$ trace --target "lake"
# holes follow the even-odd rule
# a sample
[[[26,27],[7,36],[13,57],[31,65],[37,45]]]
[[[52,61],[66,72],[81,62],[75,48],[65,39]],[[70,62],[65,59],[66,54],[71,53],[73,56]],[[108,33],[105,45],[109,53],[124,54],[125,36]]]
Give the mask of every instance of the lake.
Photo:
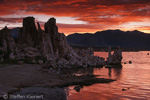
[[[117,79],[117,81],[107,84],[95,84],[91,86],[84,86],[80,91],[80,92],[75,91],[73,86],[72,86],[67,89],[68,99],[69,100],[150,100],[150,55],[147,55],[147,53],[150,53],[150,51],[142,51],[140,52],[123,52],[123,58],[122,62],[123,62],[122,66],[124,67],[120,68],[113,68],[109,69],[104,67],[102,68],[98,68],[82,70],[79,70],[75,73],[82,74],[80,73],[87,74],[89,71],[89,73],[93,73],[95,75],[101,75],[98,77]],[[96,55],[107,58],[108,53],[104,52],[95,52],[95,56]],[[132,64],[129,64],[129,60],[133,61],[132,62]],[[126,64],[123,63],[126,62]]]

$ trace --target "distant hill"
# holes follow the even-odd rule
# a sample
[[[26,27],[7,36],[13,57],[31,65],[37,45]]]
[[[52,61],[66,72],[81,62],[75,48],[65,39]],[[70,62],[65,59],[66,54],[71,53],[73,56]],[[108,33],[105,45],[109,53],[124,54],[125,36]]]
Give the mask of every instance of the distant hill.
[[[147,34],[136,30],[134,31],[126,31],[126,32],[119,30],[108,30],[104,31],[99,31],[93,34],[91,33],[87,33],[83,34],[75,33],[67,36],[67,40],[70,45],[72,46],[76,46],[93,47],[106,47],[110,46],[115,47],[120,46],[121,48],[125,48],[142,49],[150,49],[150,34]]]
[[[16,27],[18,28],[13,28],[11,31],[11,36],[12,34],[13,38],[18,38],[18,36],[20,28]]]

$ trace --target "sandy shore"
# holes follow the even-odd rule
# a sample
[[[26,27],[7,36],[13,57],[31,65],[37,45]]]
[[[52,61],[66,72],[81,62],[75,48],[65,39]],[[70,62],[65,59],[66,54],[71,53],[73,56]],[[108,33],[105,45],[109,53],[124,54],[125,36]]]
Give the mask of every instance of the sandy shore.
[[[90,85],[96,83],[108,83],[113,81],[115,80],[108,79],[104,79],[96,78],[92,76],[79,76],[81,77],[73,76],[63,76],[59,74],[57,74],[53,72],[49,71],[49,69],[46,69],[42,68],[42,65],[28,64],[24,64],[22,65],[11,65],[3,67],[0,67],[0,93],[10,93],[24,87],[40,86],[43,87],[62,87],[66,86],[82,84],[83,85]]]

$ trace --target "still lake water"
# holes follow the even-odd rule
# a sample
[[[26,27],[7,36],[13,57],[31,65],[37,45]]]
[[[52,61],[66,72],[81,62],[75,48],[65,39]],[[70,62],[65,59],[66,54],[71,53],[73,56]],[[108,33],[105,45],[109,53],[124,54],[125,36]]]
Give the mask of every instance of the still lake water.
[[[107,78],[117,79],[117,81],[111,83],[103,84],[95,84],[91,86],[85,86],[79,91],[81,92],[77,92],[73,89],[74,87],[72,86],[67,89],[68,95],[68,100],[150,100],[150,55],[147,55],[147,53],[150,53],[150,51],[142,51],[140,52],[123,52],[123,58],[122,62],[126,62],[127,64],[122,64],[123,67],[121,68],[113,68],[109,69],[104,67],[103,68],[85,69],[76,71],[76,73],[83,74],[93,73],[95,75],[102,75],[98,77]],[[104,52],[95,52],[95,56],[96,55],[107,58],[108,53]],[[132,62],[132,64],[129,64],[129,60],[133,61]],[[122,91],[123,88],[126,91]]]

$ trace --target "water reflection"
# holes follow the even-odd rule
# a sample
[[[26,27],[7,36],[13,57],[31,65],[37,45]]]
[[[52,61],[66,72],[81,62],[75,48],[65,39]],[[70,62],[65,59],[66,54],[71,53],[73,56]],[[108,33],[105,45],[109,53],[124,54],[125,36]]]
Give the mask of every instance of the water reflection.
[[[108,75],[111,79],[111,75],[112,71],[110,70],[113,68],[108,68],[109,72]]]
[[[101,67],[97,68],[99,67],[95,68],[94,67],[82,68],[72,68],[68,69],[70,68],[65,69],[61,69],[60,72],[60,74],[69,76],[73,75],[71,76],[75,76],[90,75],[99,75],[103,77],[103,73],[107,73],[106,72],[108,69],[108,74],[106,74],[110,77],[108,78],[114,78],[114,77],[118,79],[120,79],[122,72],[122,65],[110,65],[113,67],[107,68]]]
[[[120,79],[122,74],[122,68],[113,68],[114,74],[117,79]]]
[[[120,79],[122,72],[122,65],[110,65],[113,67],[107,68],[108,70],[108,75],[110,79],[112,75],[112,73],[114,73],[114,77],[118,79]]]

